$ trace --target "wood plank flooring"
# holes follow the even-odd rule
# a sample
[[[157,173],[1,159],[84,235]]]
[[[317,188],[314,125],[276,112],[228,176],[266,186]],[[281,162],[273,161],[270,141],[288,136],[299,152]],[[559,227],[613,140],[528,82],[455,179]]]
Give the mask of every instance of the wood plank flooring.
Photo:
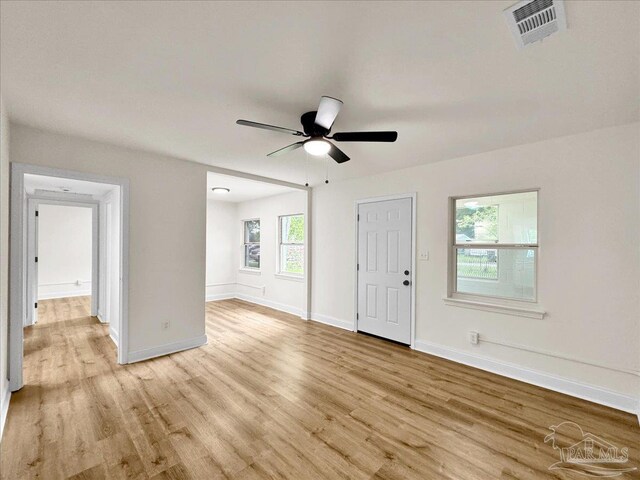
[[[629,449],[628,467],[640,467],[640,429],[634,416],[413,351],[385,341],[302,320],[290,315],[236,300],[207,303],[207,346],[136,364],[120,366],[106,326],[89,316],[88,297],[40,301],[40,322],[25,331],[25,388],[13,394],[0,454],[2,479],[121,479],[333,479],[489,479],[588,478],[574,472],[547,469],[560,459],[557,451],[543,441],[551,426],[569,420],[609,442]],[[581,439],[575,432],[557,440],[573,444]],[[616,478],[639,478],[637,470]]]

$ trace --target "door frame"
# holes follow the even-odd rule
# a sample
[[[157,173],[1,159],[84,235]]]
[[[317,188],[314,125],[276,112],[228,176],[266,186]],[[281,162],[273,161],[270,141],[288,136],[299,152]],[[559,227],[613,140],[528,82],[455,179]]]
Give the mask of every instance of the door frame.
[[[9,333],[8,337],[9,355],[9,385],[12,392],[23,387],[23,349],[25,309],[26,279],[26,267],[25,263],[26,249],[25,239],[26,233],[27,196],[24,190],[24,175],[30,174],[111,184],[120,188],[120,306],[118,352],[118,364],[128,364],[128,344],[129,320],[128,316],[129,272],[129,179],[48,167],[23,163],[11,162],[10,183],[10,244],[9,267]]]
[[[27,291],[26,295],[27,309],[27,315],[25,319],[25,326],[33,325],[33,309],[30,304],[39,301],[29,293],[38,289],[33,290],[33,281],[37,282],[38,278],[35,274],[35,264],[32,260],[35,255],[37,246],[28,240],[34,235],[35,219],[30,213],[34,210],[38,210],[40,205],[53,205],[84,208],[90,208],[92,212],[92,234],[91,241],[92,245],[91,296],[91,305],[90,312],[91,316],[97,316],[100,297],[100,287],[104,277],[99,265],[99,241],[100,235],[99,200],[81,198],[76,200],[68,195],[62,193],[47,195],[26,195],[29,216],[27,221],[26,236],[25,240],[27,247],[26,259],[27,267]]]
[[[353,328],[354,333],[358,331],[358,321],[357,317],[358,309],[358,276],[359,238],[359,228],[358,213],[360,204],[374,203],[393,200],[407,199],[411,199],[411,273],[411,290],[410,313],[410,348],[415,349],[415,324],[416,316],[415,312],[416,294],[416,284],[417,274],[416,269],[417,261],[416,263],[417,217],[417,192],[388,195],[355,200],[354,205],[355,241],[354,276],[354,295]]]

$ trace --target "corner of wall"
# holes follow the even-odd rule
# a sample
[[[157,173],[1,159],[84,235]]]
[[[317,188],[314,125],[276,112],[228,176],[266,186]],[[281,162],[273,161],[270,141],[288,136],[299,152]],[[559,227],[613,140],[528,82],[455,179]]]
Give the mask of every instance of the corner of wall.
[[[8,259],[9,227],[9,119],[0,92],[0,258]],[[8,261],[2,261],[0,267],[0,438],[1,438],[8,411],[11,393],[9,388],[8,375]]]

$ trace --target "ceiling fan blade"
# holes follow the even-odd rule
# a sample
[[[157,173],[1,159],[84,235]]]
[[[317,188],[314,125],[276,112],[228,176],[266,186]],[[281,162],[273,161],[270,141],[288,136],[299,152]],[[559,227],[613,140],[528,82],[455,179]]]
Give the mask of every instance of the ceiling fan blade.
[[[245,120],[240,119],[235,122],[239,125],[246,126],[263,129],[281,132],[290,134],[298,136],[302,136],[303,134],[302,132],[288,128],[275,126],[256,122]]]
[[[270,153],[266,156],[278,156],[296,149],[301,147],[304,143],[304,141],[300,141],[289,145],[273,152]]]
[[[349,132],[335,133],[331,138],[336,141],[357,142],[392,142],[396,141],[398,134],[394,131],[380,131],[376,132]]]
[[[350,157],[349,157],[343,152],[338,148],[335,145],[331,144],[331,148],[328,153],[329,156],[333,158],[336,162],[340,164],[350,160]]]
[[[330,130],[343,104],[341,100],[326,96],[322,96],[320,101],[315,120],[315,124],[320,126],[328,130]]]

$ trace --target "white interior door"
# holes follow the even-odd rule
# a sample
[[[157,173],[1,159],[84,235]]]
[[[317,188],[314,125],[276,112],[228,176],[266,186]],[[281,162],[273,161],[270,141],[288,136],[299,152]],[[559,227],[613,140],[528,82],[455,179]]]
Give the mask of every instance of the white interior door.
[[[411,283],[413,275],[412,269],[412,198],[401,199],[358,204],[358,236],[357,329],[361,331],[403,343],[411,344]]]

